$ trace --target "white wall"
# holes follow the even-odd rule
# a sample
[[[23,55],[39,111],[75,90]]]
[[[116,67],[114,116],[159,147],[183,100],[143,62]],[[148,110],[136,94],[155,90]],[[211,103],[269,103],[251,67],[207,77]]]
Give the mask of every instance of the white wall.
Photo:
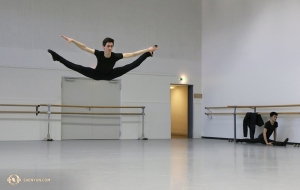
[[[185,83],[194,85],[194,93],[201,93],[201,1],[193,0],[188,3],[178,0],[155,0],[151,1],[123,0],[104,0],[100,1],[94,0],[82,1],[67,0],[63,1],[55,0],[51,1],[39,0],[12,0],[8,1],[1,1],[0,12],[1,31],[0,38],[0,103],[38,104],[42,103],[51,104],[61,104],[61,76],[81,77],[80,75],[67,69],[60,64],[52,61],[51,56],[47,53],[47,49],[53,49],[69,60],[85,66],[96,66],[96,60],[93,55],[83,52],[71,44],[67,46],[65,41],[59,36],[68,35],[92,48],[101,49],[102,39],[108,36],[115,39],[115,52],[131,52],[148,47],[155,44],[159,44],[159,51],[155,52],[154,58],[149,58],[139,67],[129,74],[122,77],[122,105],[142,103],[146,105],[146,123],[145,130],[148,138],[170,138],[170,116],[169,95],[166,91],[171,83],[179,83],[178,78],[185,75],[188,79]],[[0,130],[0,140],[40,140],[46,137],[47,131],[46,116],[26,116],[26,123],[19,119],[20,115],[1,115]],[[201,114],[201,100],[195,100],[195,110],[200,111],[195,113],[194,126],[194,137],[201,137],[200,119]],[[122,127],[122,138],[136,138],[139,133],[130,122]],[[60,116],[53,116],[54,122],[51,129],[51,137],[56,140],[60,140]],[[116,66],[127,64],[134,59],[120,60]],[[149,92],[146,89],[150,82],[152,88]],[[163,93],[158,94],[158,89]],[[155,84],[159,86],[157,90]],[[0,108],[4,110],[8,108]]]
[[[300,91],[298,83],[300,67],[300,40],[299,36],[300,30],[300,1],[296,0],[251,0],[247,1],[235,0],[202,0],[202,50],[203,104],[202,111],[207,106],[250,105],[299,104]],[[207,118],[203,119],[203,136],[216,137],[233,137],[233,116],[214,116],[211,120]],[[279,115],[278,121],[279,127],[278,140],[282,140],[288,136],[292,142],[300,142],[300,129],[298,125],[300,116],[295,117],[291,116]],[[237,134],[240,139],[242,136],[242,121],[243,117],[239,116],[237,121],[238,129]],[[288,111],[288,109],[273,108],[275,109],[259,109],[256,111]],[[256,136],[260,135],[261,129],[257,129]],[[221,112],[225,110],[212,110],[216,112]],[[268,116],[264,116],[264,120],[268,121]],[[249,109],[239,111],[254,111]],[[291,111],[300,110],[300,107]]]
[[[150,139],[163,139],[171,137],[171,128],[170,99],[170,81],[172,81],[174,77],[169,75],[160,75],[152,76],[154,75],[136,74],[128,74],[122,78],[122,105],[137,106],[145,106],[145,136]],[[141,128],[141,116],[135,116],[129,117],[124,115],[122,118],[122,139],[135,139],[141,136],[142,131]]]

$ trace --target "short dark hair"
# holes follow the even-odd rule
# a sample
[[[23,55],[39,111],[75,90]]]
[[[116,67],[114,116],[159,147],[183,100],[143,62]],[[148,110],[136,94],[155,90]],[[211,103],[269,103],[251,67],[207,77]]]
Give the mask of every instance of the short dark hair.
[[[104,47],[108,42],[112,42],[114,45],[114,39],[107,37],[103,40],[103,43],[102,43]]]
[[[275,112],[271,112],[270,114],[270,118],[271,117],[275,115],[277,116],[279,114]]]

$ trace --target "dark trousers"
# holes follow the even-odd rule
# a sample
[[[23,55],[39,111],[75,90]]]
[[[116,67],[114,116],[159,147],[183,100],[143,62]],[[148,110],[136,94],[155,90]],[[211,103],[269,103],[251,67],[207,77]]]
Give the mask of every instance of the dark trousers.
[[[250,139],[254,139],[255,129],[256,129],[256,125],[258,125],[260,126],[264,124],[262,119],[260,115],[256,113],[254,113],[248,112],[248,114],[247,112],[243,121],[243,129],[244,137],[247,137],[248,128],[249,126],[250,135]]]
[[[237,139],[237,142],[241,142],[252,143],[257,143],[266,144],[266,142],[264,140],[263,135],[259,135],[258,138],[252,139]],[[268,142],[273,142],[271,143],[275,146],[284,146],[286,145],[282,142],[279,142],[268,139]]]
[[[249,125],[250,135],[250,139],[254,140],[255,128],[256,128],[255,124],[250,126]],[[245,132],[244,131],[244,133],[245,133]]]
[[[80,65],[75,64],[67,60],[62,57],[60,57],[58,61],[65,65],[66,67],[79,73],[85,76],[95,80],[111,80],[115,78],[119,77],[132,70],[140,65],[147,57],[151,56],[152,55],[148,52],[147,52],[143,54],[137,59],[131,63],[124,66],[115,68],[110,72],[105,74],[101,73],[95,69],[89,67],[85,67]]]

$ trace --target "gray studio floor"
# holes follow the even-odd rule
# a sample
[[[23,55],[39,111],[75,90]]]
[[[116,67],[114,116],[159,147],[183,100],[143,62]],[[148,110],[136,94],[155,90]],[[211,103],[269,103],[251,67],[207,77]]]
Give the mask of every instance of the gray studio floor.
[[[200,139],[174,139],[170,140],[150,140],[146,141],[132,140],[89,140],[55,141],[51,142],[39,141],[13,142],[0,142],[0,190],[17,190],[21,189],[30,190],[40,189],[63,190],[167,190],[171,189],[178,190],[279,190],[287,189],[292,190],[300,190],[300,148],[296,148],[290,145],[286,147],[274,147],[257,144],[235,144],[222,140]]]

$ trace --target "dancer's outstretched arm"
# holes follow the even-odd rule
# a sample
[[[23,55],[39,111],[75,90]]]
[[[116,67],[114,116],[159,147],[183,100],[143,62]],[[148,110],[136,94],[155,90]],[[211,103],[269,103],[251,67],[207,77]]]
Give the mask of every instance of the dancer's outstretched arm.
[[[64,36],[62,36],[63,38],[67,40],[67,44],[71,43],[72,42],[78,47],[83,50],[88,52],[94,54],[95,50],[95,49],[90,48],[86,46],[86,45],[75,40],[71,38]]]
[[[123,53],[123,58],[128,58],[143,54],[143,53],[150,52],[151,54],[159,48],[155,45],[155,46],[150,47],[146,49],[141,50],[131,53]]]

